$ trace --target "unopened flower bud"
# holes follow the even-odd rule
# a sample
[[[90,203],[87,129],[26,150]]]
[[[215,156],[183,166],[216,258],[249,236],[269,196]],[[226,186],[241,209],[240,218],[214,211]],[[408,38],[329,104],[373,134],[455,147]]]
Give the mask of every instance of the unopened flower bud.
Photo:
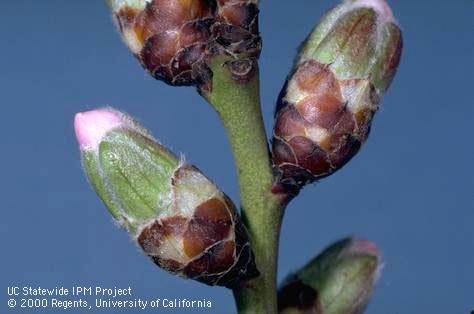
[[[210,285],[232,286],[242,280],[256,276],[257,274],[247,232],[240,219],[231,200],[195,167],[185,164],[152,137],[148,132],[126,114],[107,108],[77,114],[75,118],[75,128],[86,174],[95,190],[117,222],[126,228],[132,237],[148,256],[158,265],[166,270],[181,276],[194,279]]]
[[[107,0],[124,41],[146,70],[154,77],[171,85],[196,85],[200,87],[210,83],[212,74],[207,64],[208,59],[213,56],[222,54],[234,56],[242,54],[246,58],[251,58],[253,62],[259,56],[261,48],[261,41],[258,31],[258,8],[255,1],[229,0],[210,1],[206,0]]]
[[[362,314],[368,304],[381,269],[380,254],[374,243],[366,240],[345,239],[329,247],[302,269],[288,279],[279,291],[278,300],[279,312],[283,314],[301,314],[305,313],[318,314]]]
[[[204,63],[205,53],[210,36],[210,27],[214,19],[214,8],[210,1],[202,0],[108,0],[109,4],[125,42],[146,70],[153,76],[171,85],[192,85],[205,78],[208,71]]]
[[[328,13],[305,41],[292,73],[280,94],[275,115],[276,121],[274,129],[273,148],[273,161],[281,176],[280,181],[299,188],[308,183],[331,174],[349,161],[357,152],[368,137],[373,117],[379,106],[382,96],[391,83],[399,64],[402,48],[402,37],[400,29],[387,3],[383,0],[345,0],[343,3]]]

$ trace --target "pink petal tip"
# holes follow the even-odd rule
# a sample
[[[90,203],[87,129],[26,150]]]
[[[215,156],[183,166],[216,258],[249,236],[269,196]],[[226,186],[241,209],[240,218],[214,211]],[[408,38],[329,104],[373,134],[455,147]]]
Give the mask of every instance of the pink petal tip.
[[[100,142],[107,132],[113,129],[127,124],[120,112],[105,108],[103,109],[99,109],[77,113],[74,119],[74,125],[76,137],[80,147],[83,150],[93,150],[97,149]]]
[[[377,246],[374,242],[368,240],[358,239],[353,239],[351,244],[350,251],[354,253],[360,253],[369,254],[378,257],[382,256],[381,255],[381,253]]]

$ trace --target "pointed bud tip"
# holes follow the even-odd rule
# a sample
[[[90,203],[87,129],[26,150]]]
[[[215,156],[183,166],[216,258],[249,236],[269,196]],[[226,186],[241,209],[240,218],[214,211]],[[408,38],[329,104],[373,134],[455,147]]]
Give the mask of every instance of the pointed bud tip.
[[[373,282],[376,283],[379,279],[381,275],[384,265],[382,258],[382,254],[380,250],[374,242],[368,240],[362,239],[353,238],[351,241],[350,247],[348,248],[350,253],[360,255],[367,255],[375,257],[376,267],[374,270]]]
[[[352,242],[350,248],[350,252],[361,254],[368,254],[378,258],[379,260],[381,256],[381,253],[379,249],[375,243],[371,241],[362,239],[352,239]]]
[[[122,125],[126,124],[126,120],[124,120],[122,114],[109,108],[99,109],[77,113],[74,119],[74,125],[76,137],[82,151],[83,150],[96,150],[101,140],[107,132]]]
[[[398,25],[398,23],[395,18],[389,5],[385,0],[356,0],[352,2],[355,7],[366,7],[371,8],[378,13],[380,18],[387,22],[392,22]]]

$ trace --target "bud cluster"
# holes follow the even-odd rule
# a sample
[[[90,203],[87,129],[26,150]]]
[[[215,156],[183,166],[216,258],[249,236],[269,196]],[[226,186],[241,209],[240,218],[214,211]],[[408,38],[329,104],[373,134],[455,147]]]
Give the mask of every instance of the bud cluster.
[[[231,200],[197,169],[178,160],[176,156],[159,143],[145,130],[132,119],[120,112],[110,109],[101,109],[77,114],[75,120],[76,135],[80,146],[85,171],[92,185],[117,222],[124,226],[143,251],[158,265],[166,270],[181,276],[197,280],[210,285],[232,286],[243,280],[259,275],[255,265],[247,231],[241,221]]]
[[[108,0],[119,29],[125,42],[143,66],[152,76],[171,85],[202,85],[209,82],[212,74],[206,62],[210,56],[218,54],[225,54],[233,56],[243,54],[248,58],[258,58],[261,47],[261,40],[258,34],[258,8],[256,2],[251,0]]]
[[[399,64],[402,47],[401,32],[385,0],[345,0],[342,4],[329,12],[306,40],[291,75],[280,93],[275,114],[276,119],[273,136],[273,161],[280,175],[280,182],[299,188],[310,182],[329,175],[343,166],[356,154],[368,137],[373,117],[379,106],[382,96],[391,83]]]

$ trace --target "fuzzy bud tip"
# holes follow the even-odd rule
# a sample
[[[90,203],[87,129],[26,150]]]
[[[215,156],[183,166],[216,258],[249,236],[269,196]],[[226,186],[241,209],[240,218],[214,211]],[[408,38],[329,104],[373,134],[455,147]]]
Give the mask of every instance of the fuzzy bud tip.
[[[374,242],[368,240],[360,239],[353,239],[350,247],[350,251],[354,253],[365,254],[372,255],[380,259],[381,253],[377,246]]]
[[[75,134],[81,150],[96,150],[101,140],[107,132],[118,127],[125,125],[126,121],[119,112],[106,108],[77,113],[75,116],[74,121]]]
[[[394,17],[391,9],[387,2],[384,0],[355,0],[354,3],[353,3],[355,7],[364,7],[371,8],[379,14],[379,18],[383,19],[384,21],[391,22],[398,24],[396,21],[395,17]]]

